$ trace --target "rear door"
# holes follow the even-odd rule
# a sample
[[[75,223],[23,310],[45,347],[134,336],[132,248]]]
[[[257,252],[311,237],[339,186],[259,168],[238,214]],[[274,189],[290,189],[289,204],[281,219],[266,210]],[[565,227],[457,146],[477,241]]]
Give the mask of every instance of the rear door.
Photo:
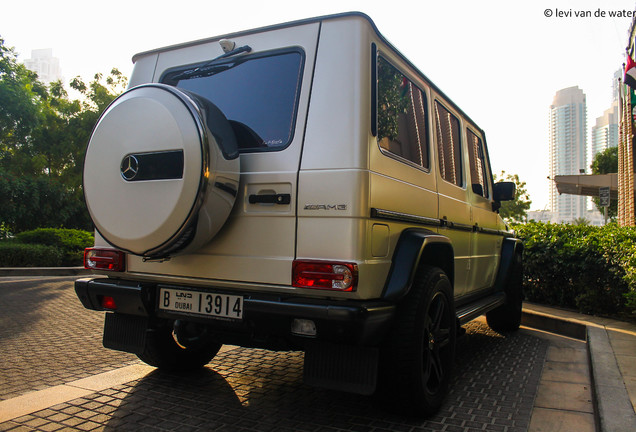
[[[174,257],[164,262],[144,262],[138,257],[130,257],[128,268],[130,272],[159,274],[168,276],[289,285],[295,250],[297,180],[316,49],[320,23],[309,23],[304,25],[230,37],[236,47],[249,46],[250,52],[210,62],[223,53],[217,40],[158,53],[155,80],[199,94],[212,102],[225,114],[233,128],[239,145],[241,169],[240,187],[232,213],[221,230],[208,245],[191,254]],[[201,73],[182,74],[200,67]]]

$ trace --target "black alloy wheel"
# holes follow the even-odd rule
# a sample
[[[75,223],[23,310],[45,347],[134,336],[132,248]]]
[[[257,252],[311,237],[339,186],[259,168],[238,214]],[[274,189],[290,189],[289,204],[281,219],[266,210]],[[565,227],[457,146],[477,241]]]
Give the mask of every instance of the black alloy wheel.
[[[424,266],[417,271],[410,293],[398,305],[392,330],[382,350],[380,384],[378,391],[385,397],[388,405],[397,411],[419,416],[429,416],[437,412],[441,406],[447,393],[452,373],[455,354],[456,323],[451,283],[445,273],[437,267]]]

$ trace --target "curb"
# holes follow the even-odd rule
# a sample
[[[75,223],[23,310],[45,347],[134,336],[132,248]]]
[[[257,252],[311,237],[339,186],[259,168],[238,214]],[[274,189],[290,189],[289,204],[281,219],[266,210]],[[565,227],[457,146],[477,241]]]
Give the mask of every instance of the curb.
[[[82,267],[46,267],[30,268],[26,267],[22,268],[13,268],[7,267],[5,268],[0,268],[0,277],[21,276],[70,276],[94,274],[94,271],[86,269]]]
[[[611,345],[607,331],[603,328],[587,326],[587,342],[590,361],[590,368],[592,377],[593,391],[598,412],[598,422],[601,431],[623,432],[631,432],[636,431],[636,415],[631,403]]]
[[[586,325],[578,322],[571,321],[535,311],[531,311],[523,310],[521,324],[525,326],[553,333],[584,341],[586,340]]]
[[[596,421],[600,432],[636,432],[636,414],[632,405],[612,347],[606,330],[603,326],[589,325],[580,322],[535,311],[522,310],[522,325],[533,328],[558,334],[587,342],[588,354]]]

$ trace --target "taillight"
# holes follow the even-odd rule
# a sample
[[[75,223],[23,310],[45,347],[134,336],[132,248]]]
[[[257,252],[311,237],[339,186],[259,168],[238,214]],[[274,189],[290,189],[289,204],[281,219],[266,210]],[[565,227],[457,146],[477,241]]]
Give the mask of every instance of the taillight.
[[[292,283],[293,287],[335,290],[350,292],[356,290],[357,283],[358,269],[356,264],[335,262],[309,261],[297,260],[293,262],[292,273]]]
[[[113,297],[109,296],[101,296],[100,300],[100,304],[102,308],[109,310],[116,310],[117,306],[115,301]]]
[[[86,269],[97,270],[102,270],[118,272],[123,272],[125,269],[125,253],[119,250],[111,249],[87,248],[84,254],[84,266]]]

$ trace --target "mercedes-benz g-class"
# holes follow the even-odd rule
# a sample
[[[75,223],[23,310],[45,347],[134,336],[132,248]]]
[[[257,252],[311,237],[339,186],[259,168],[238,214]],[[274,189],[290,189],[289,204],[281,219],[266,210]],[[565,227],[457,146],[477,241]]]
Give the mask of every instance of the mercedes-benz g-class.
[[[167,370],[200,368],[211,360],[223,344],[305,351],[305,382],[314,385],[368,395],[379,389],[395,404],[424,416],[438,410],[446,393],[454,359],[456,336],[461,325],[486,312],[489,325],[496,330],[514,330],[520,325],[522,246],[497,213],[502,201],[514,198],[514,183],[493,183],[484,131],[379,33],[373,22],[363,14],[349,12],[236,33],[136,54],[129,88],[101,114],[88,144],[84,166],[84,194],[96,231],[95,247],[85,252],[85,266],[101,276],[76,280],[75,289],[85,308],[106,312],[103,346],[136,354],[147,363]]]

